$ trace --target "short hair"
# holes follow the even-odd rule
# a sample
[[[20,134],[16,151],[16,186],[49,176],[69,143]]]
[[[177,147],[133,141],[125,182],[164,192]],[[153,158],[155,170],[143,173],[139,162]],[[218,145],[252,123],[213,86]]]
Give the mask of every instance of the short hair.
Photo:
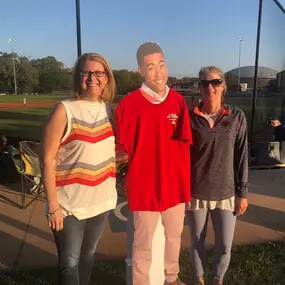
[[[139,47],[137,51],[137,60],[138,66],[141,66],[143,62],[145,56],[156,53],[161,53],[163,56],[163,52],[161,48],[158,43],[148,42],[146,42]]]
[[[205,66],[207,67],[202,67],[199,72],[199,81],[203,80],[203,79],[207,74],[212,73],[218,73],[220,77],[220,78],[225,84],[225,88],[223,94],[224,95],[226,94],[227,90],[226,79],[225,75],[221,69],[215,66]]]
[[[108,80],[105,86],[102,94],[100,97],[101,100],[105,102],[110,102],[114,99],[116,86],[114,76],[111,68],[110,65],[106,59],[101,55],[97,53],[83,53],[77,60],[74,66],[73,70],[72,85],[73,97],[79,99],[82,97],[81,90],[81,76],[82,66],[85,61],[90,60],[100,63],[104,68],[104,70],[108,79]]]
[[[224,82],[225,80],[225,76],[222,70],[219,68],[215,66],[205,66],[207,67],[202,67],[199,72],[199,80],[202,80],[204,76],[210,73],[218,73],[220,77]]]

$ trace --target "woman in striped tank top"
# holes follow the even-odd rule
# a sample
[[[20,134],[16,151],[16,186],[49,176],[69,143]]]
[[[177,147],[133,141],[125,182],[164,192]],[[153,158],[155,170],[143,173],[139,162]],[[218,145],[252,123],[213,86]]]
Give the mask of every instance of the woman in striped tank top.
[[[44,127],[42,142],[42,174],[47,196],[47,211],[48,223],[53,232],[58,251],[59,263],[59,277],[61,285],[85,285],[89,284],[93,263],[94,255],[97,244],[103,232],[109,211],[115,208],[117,200],[115,181],[115,155],[112,108],[109,104],[113,99],[115,92],[115,81],[109,64],[100,54],[83,54],[76,62],[73,72],[73,98],[63,101],[56,105]]]

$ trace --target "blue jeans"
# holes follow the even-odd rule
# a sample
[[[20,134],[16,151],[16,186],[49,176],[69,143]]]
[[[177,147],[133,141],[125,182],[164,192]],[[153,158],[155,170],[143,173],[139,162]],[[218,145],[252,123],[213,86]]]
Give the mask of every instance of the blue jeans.
[[[98,242],[101,237],[105,227],[107,217],[109,212],[107,212],[91,218],[80,220],[77,219],[73,216],[64,217],[63,230],[57,232],[53,231],[58,252],[59,280],[59,285],[88,285],[90,280],[92,270],[94,262],[94,255]]]

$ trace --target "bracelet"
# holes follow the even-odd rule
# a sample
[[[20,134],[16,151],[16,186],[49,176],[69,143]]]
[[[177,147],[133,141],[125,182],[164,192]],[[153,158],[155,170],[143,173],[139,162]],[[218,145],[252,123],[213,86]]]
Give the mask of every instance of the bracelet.
[[[50,217],[56,214],[57,211],[60,210],[60,207],[59,207],[54,211],[46,214],[47,217]]]

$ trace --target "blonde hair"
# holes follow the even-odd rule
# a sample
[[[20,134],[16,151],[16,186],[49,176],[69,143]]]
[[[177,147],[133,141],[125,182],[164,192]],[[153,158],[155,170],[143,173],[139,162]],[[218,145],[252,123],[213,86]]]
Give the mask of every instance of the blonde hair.
[[[223,93],[223,95],[225,95],[227,91],[226,77],[221,69],[215,66],[208,66],[201,68],[199,72],[199,81],[203,80],[204,76],[210,73],[218,73],[220,77],[220,79],[224,81],[225,87]]]
[[[114,76],[109,63],[107,61],[103,56],[97,53],[83,53],[77,60],[75,64],[73,69],[72,82],[72,97],[76,99],[80,99],[82,98],[81,89],[81,76],[82,66],[87,60],[91,60],[100,63],[104,68],[104,70],[108,79],[103,91],[99,99],[105,102],[112,102],[114,98],[115,94],[115,81]]]

